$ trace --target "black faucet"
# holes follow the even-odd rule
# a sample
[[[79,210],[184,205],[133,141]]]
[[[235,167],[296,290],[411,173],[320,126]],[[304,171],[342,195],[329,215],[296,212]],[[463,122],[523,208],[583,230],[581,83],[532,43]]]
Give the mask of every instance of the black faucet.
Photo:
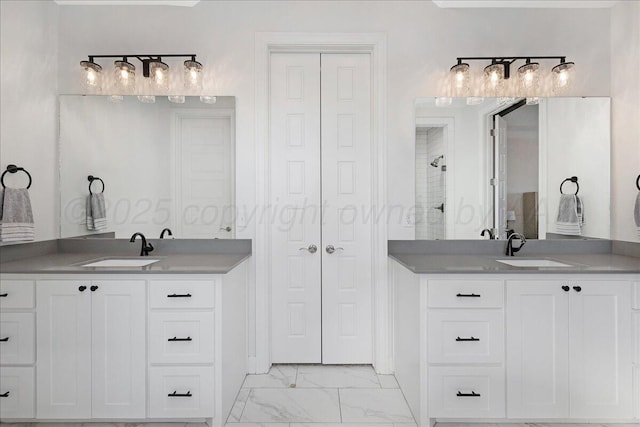
[[[168,234],[168,236],[172,236],[172,231],[168,228],[164,228],[161,233],[160,235],[160,239],[164,239],[165,232],[166,233]]]
[[[507,244],[506,251],[505,255],[510,256],[514,256],[514,253],[516,253],[520,251],[525,244],[526,243],[526,239],[525,238],[522,234],[513,232],[508,238]],[[520,246],[516,248],[513,247],[513,240],[517,238],[521,239],[520,240]]]
[[[495,238],[494,232],[490,229],[486,228],[488,229],[483,229],[481,232],[481,236],[484,237],[486,232],[487,234],[488,232],[489,238],[490,240],[494,240]]]
[[[130,240],[131,243],[135,242],[136,238],[136,237],[140,236],[142,241],[141,251],[140,252],[140,256],[148,256],[150,252],[154,250],[153,246],[149,243],[148,245],[147,242],[146,238],[141,232],[137,232],[132,235],[132,236]]]

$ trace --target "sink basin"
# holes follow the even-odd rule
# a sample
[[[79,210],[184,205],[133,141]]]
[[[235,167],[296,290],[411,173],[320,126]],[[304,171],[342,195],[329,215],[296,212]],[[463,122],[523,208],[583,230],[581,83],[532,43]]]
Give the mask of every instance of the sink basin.
[[[571,267],[571,265],[551,260],[545,259],[518,259],[508,260],[504,259],[495,261],[512,266],[519,267]]]
[[[106,259],[85,264],[82,265],[82,267],[141,267],[149,265],[159,261],[161,259],[138,258],[135,259],[131,258],[118,259],[114,258],[112,259]]]

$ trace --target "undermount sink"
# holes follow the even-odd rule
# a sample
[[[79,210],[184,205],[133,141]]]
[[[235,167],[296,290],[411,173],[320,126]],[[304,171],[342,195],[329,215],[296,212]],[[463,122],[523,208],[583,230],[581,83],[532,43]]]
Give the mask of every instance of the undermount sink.
[[[571,267],[571,265],[551,260],[545,259],[517,259],[509,260],[504,259],[495,261],[512,266],[519,267]]]
[[[138,258],[125,258],[121,259],[114,258],[110,259],[106,259],[85,264],[82,265],[82,267],[143,267],[154,263],[160,261],[160,259]]]

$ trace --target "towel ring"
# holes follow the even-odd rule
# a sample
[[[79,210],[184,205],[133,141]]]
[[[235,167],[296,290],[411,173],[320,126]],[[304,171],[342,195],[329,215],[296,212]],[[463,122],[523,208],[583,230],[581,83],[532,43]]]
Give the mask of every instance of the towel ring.
[[[17,173],[18,171],[22,171],[26,173],[29,179],[29,182],[26,188],[29,189],[31,186],[32,182],[32,178],[29,172],[25,169],[12,164],[9,164],[6,168],[6,169],[2,174],[0,177],[0,183],[4,189],[6,187],[4,183],[4,178],[7,172],[8,173]]]
[[[639,191],[640,191],[640,176],[639,174],[636,180],[636,186]]]
[[[563,185],[567,182],[571,182],[575,183],[576,187],[576,190],[574,194],[577,195],[579,191],[578,177],[574,176],[573,177],[567,178],[563,181],[562,182],[560,186],[560,193],[563,194],[564,194],[562,190]]]
[[[89,182],[89,186],[88,187],[90,194],[93,194],[91,188],[92,185],[94,181],[100,181],[102,185],[102,189],[101,193],[104,193],[105,187],[104,181],[101,178],[97,177],[92,176],[94,175],[89,175],[87,178]]]

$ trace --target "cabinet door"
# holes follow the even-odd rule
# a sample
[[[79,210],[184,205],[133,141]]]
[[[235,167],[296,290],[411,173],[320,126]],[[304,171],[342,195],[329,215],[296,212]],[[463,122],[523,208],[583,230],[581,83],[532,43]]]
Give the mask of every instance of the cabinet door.
[[[632,398],[632,355],[631,310],[631,288],[628,282],[610,282],[586,283],[572,283],[570,303],[570,370],[571,418],[628,419],[633,417]]]
[[[145,418],[145,383],[146,359],[145,326],[146,312],[145,281],[119,281],[115,282],[94,282],[91,287],[92,327],[92,418]]]
[[[90,284],[82,281],[51,281],[38,281],[36,286],[37,314],[37,414],[39,418],[52,419],[91,418],[91,293],[89,289]]]
[[[567,285],[558,281],[516,281],[507,283],[507,306],[506,311],[507,329],[507,413],[509,418],[565,418],[569,415],[568,328],[568,307],[570,294],[561,287]]]

